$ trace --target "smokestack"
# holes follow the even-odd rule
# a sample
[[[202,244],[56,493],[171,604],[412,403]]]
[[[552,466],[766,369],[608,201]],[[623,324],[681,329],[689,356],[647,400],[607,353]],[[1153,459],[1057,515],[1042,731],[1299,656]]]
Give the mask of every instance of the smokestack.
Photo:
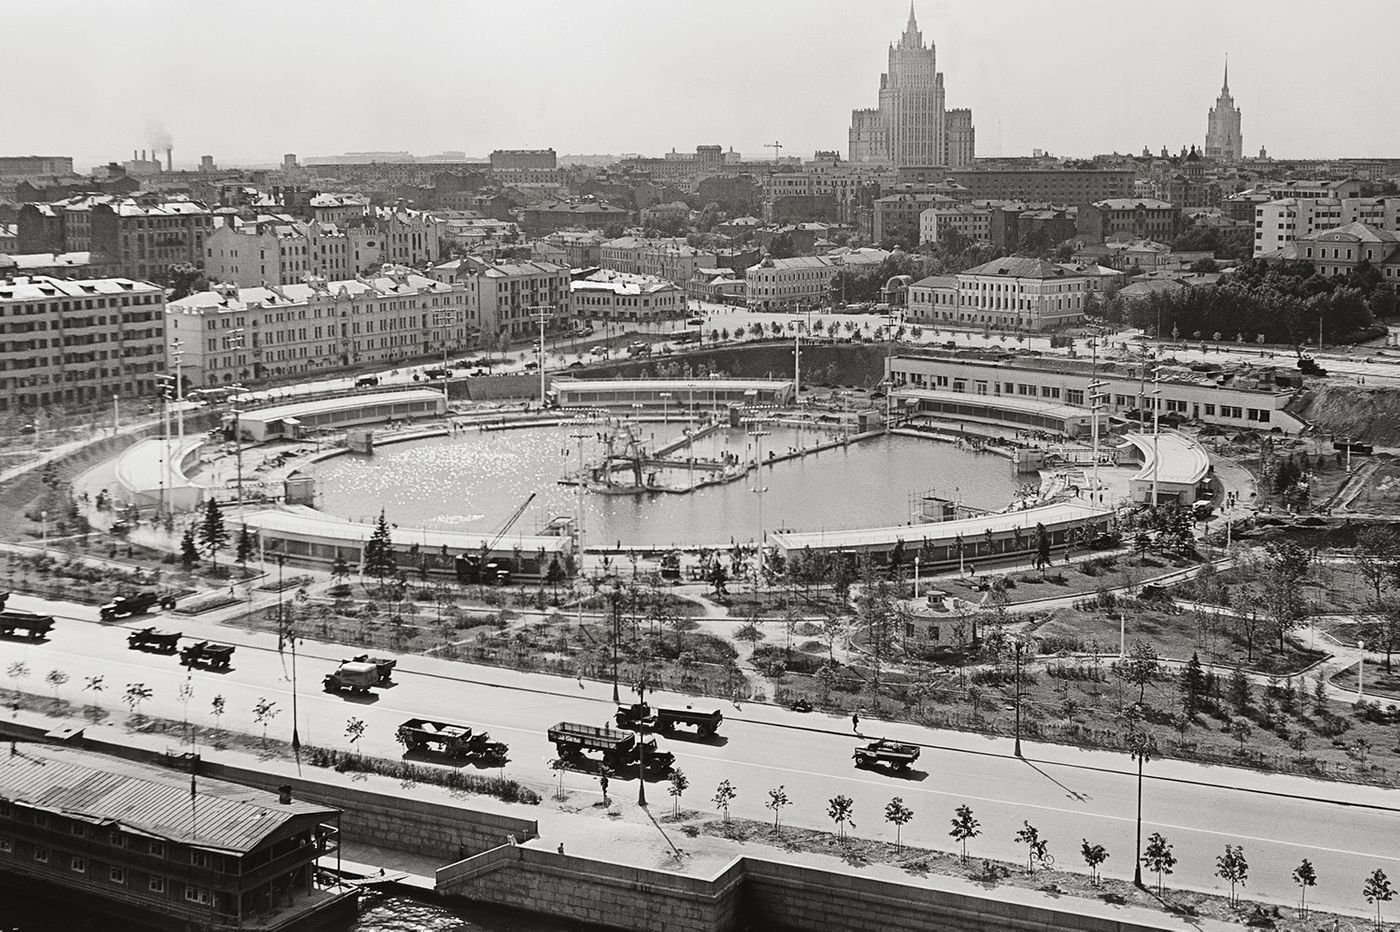
[[[138,156],[138,150],[134,149],[132,155],[132,161],[136,161]]]
[[[167,172],[173,172],[173,147],[167,145],[166,150],[166,168]]]
[[[147,161],[147,150],[143,149],[141,152],[141,161],[143,162]]]

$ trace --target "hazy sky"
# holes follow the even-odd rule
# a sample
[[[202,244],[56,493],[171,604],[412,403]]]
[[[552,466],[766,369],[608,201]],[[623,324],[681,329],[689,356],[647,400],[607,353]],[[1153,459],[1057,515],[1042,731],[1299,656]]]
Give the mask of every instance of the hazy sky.
[[[908,0],[392,0],[122,0],[4,0],[3,154],[73,154],[82,164],[126,158],[167,131],[178,163],[192,164],[204,153],[221,162],[277,160],[284,151],[310,157],[366,149],[487,154],[493,148],[553,147],[561,153],[649,153],[716,143],[759,157],[773,141],[806,158],[817,148],[846,148],[850,109],[874,106],[888,46],[904,30]],[[1400,156],[1400,120],[1394,119],[1400,62],[1393,46],[1400,18],[1398,0],[1366,0],[1338,6],[1293,0],[1177,0],[1164,6],[1105,0],[915,0],[924,40],[936,43],[949,105],[973,107],[978,155],[1029,154],[1033,147],[1071,156],[1201,143],[1227,51],[1248,154],[1265,145],[1274,156]]]

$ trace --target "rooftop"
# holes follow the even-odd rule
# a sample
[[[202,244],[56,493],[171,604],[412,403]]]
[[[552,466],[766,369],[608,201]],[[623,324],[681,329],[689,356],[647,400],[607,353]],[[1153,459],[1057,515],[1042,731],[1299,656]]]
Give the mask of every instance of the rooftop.
[[[959,275],[996,276],[1022,279],[1065,279],[1081,277],[1081,275],[1055,263],[1042,259],[1014,256],[1010,256],[991,261],[959,273]]]
[[[1026,534],[1032,534],[1037,523],[1048,526],[1100,517],[1111,512],[1072,502],[1058,502],[1017,511],[999,512],[937,523],[843,530],[831,530],[804,532],[790,531],[771,532],[770,539],[788,551],[799,550],[808,546],[818,549],[837,547],[848,549],[885,545],[903,539],[911,545],[927,540],[934,541],[951,540],[960,535],[965,539],[974,539],[988,532],[994,533],[1019,528]]]
[[[245,288],[223,285],[220,289],[200,292],[168,304],[169,312],[201,313],[207,311],[236,311],[259,307],[278,307],[305,304],[316,297],[342,297],[353,298],[365,295],[399,295],[450,291],[452,286],[417,274],[396,272],[390,275],[331,282],[307,282],[283,285]]]
[[[80,297],[125,294],[163,294],[163,289],[151,283],[122,278],[79,280],[66,280],[37,275],[4,280],[0,278],[0,301],[16,301],[63,297]]]
[[[118,826],[160,839],[222,852],[248,852],[270,834],[297,816],[329,818],[338,813],[335,809],[294,801],[283,806],[268,792],[76,749],[27,744],[21,752],[0,755],[0,798],[100,826]]]

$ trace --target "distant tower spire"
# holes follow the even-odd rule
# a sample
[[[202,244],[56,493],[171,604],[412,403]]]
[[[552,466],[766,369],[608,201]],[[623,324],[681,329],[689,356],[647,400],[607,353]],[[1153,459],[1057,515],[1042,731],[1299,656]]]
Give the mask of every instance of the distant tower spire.
[[[911,0],[908,19],[905,32],[900,43],[902,47],[909,48],[917,48],[922,46],[922,38],[918,28],[913,2]]]
[[[1225,58],[1224,71],[1223,92],[1224,96],[1229,94],[1228,75],[1228,53],[1226,53]]]

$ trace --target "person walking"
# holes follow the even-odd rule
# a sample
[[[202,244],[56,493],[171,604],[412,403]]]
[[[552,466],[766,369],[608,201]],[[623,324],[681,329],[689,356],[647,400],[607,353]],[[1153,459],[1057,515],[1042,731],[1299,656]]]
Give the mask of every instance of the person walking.
[[[853,732],[858,735],[859,733],[859,714],[858,711],[852,713],[852,720]]]

